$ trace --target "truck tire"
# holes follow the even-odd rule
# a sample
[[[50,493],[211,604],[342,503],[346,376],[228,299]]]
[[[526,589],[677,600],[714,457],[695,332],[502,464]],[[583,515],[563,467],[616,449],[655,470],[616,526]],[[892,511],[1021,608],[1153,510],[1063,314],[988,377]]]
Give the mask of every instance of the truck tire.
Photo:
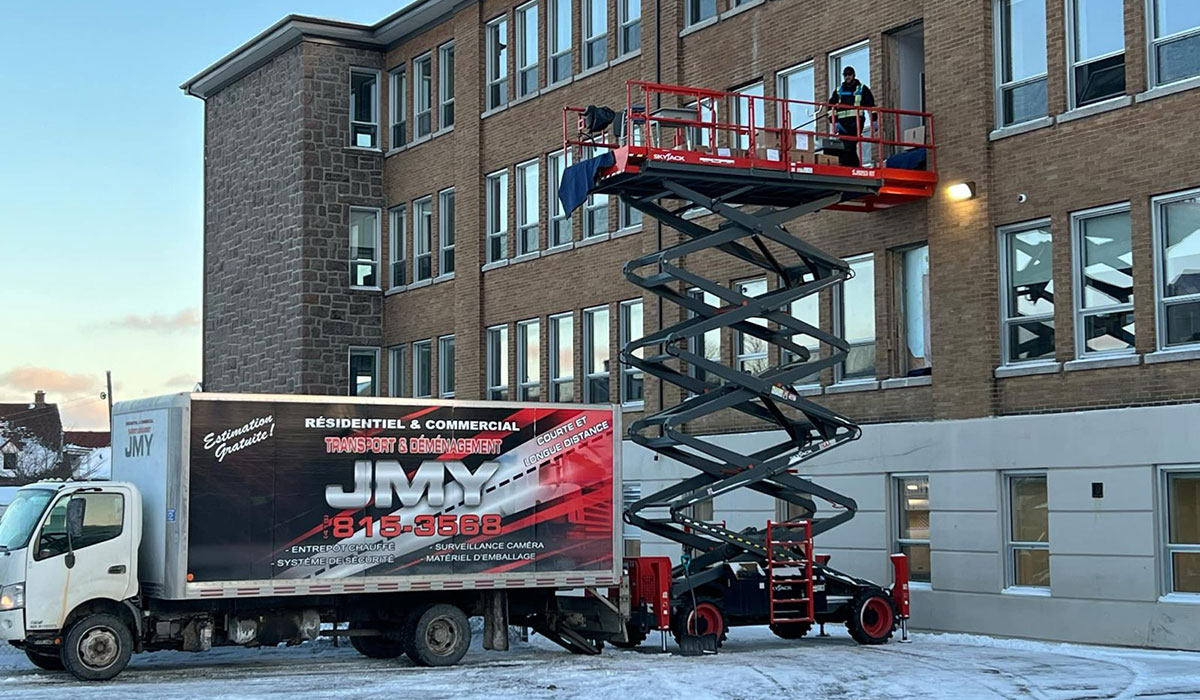
[[[671,629],[677,645],[685,634],[700,636],[710,634],[716,634],[718,648],[727,638],[728,626],[720,600],[713,598],[697,598],[694,609],[689,596],[685,596],[687,603],[676,610],[671,620]]]
[[[30,649],[26,649],[25,653],[30,662],[40,669],[48,671],[60,671],[64,670],[64,665],[60,655],[56,653],[41,653]]]
[[[865,645],[877,645],[886,643],[891,637],[896,626],[897,616],[893,601],[885,592],[879,589],[867,589],[857,593],[851,601],[846,626],[852,638],[859,643]]]
[[[806,636],[811,629],[812,622],[793,622],[791,623],[778,623],[770,625],[770,629],[777,637],[787,640],[793,640],[800,639]]]
[[[632,649],[641,645],[647,639],[649,631],[639,626],[635,626],[631,624],[627,624],[626,629],[628,641],[621,641],[609,640],[614,647],[625,649]]]
[[[432,604],[415,611],[406,626],[405,645],[407,654],[414,663],[421,666],[450,666],[456,664],[466,653],[470,644],[471,632],[468,618],[459,607],[448,604]]]
[[[79,680],[94,681],[105,681],[113,678],[127,667],[132,653],[133,636],[123,620],[111,614],[97,613],[81,618],[70,627],[63,641],[62,650],[62,661],[66,669]]]
[[[403,655],[406,649],[403,642],[382,636],[365,637],[361,636],[351,636],[350,641],[351,645],[357,652],[366,657],[374,659],[395,659]]]

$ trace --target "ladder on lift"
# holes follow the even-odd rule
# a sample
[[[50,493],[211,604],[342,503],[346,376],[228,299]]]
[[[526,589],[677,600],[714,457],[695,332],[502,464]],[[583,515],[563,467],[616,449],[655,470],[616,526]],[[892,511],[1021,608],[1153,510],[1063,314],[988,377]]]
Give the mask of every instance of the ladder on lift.
[[[811,537],[811,520],[779,522],[768,521],[766,530],[769,619],[770,624],[809,623],[814,622],[813,545]],[[780,535],[789,539],[777,539]],[[793,539],[798,533],[800,539]],[[794,533],[798,527],[800,532]]]

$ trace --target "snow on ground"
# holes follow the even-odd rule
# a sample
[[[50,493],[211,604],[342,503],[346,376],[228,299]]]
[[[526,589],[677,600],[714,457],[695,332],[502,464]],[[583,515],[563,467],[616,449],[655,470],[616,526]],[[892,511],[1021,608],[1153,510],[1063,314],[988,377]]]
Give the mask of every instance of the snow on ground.
[[[136,656],[128,671],[109,684],[79,684],[65,674],[37,670],[16,650],[0,650],[0,698],[165,698],[186,697],[297,700],[312,698],[510,699],[701,700],[824,698],[832,700],[1023,698],[1062,700],[1152,698],[1156,700],[1200,699],[1200,653],[1098,647],[960,635],[913,634],[911,642],[864,648],[851,641],[842,628],[830,626],[829,637],[790,642],[777,639],[764,627],[734,629],[720,655],[690,658],[676,655],[673,641],[668,640],[668,654],[660,653],[656,634],[636,651],[607,648],[599,657],[572,656],[538,636],[506,653],[484,651],[475,646],[460,666],[447,669],[416,668],[407,661],[373,661],[325,641],[288,649],[220,649],[200,655],[166,652]]]

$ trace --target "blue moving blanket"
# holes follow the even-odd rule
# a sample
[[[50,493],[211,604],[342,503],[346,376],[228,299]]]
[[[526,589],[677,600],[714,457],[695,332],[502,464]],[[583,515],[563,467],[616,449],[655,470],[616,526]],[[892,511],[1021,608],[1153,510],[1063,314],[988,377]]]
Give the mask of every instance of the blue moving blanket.
[[[564,171],[558,193],[560,201],[564,210],[568,215],[585,202],[596,181],[596,175],[600,169],[612,166],[615,162],[615,157],[611,151],[606,151],[600,155],[569,166]]]
[[[926,160],[927,154],[927,149],[923,148],[917,148],[910,150],[895,154],[885,160],[885,167],[905,169],[924,169],[923,164]]]

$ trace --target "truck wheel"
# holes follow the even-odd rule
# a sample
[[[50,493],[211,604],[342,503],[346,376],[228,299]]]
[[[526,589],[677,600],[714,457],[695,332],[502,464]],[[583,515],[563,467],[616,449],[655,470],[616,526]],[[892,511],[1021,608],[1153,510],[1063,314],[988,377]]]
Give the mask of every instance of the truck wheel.
[[[425,607],[415,612],[406,632],[412,637],[406,640],[406,652],[413,662],[421,666],[450,666],[456,664],[467,652],[471,637],[471,633],[468,619],[461,609],[453,605],[445,604],[433,604]]]
[[[813,623],[809,622],[794,622],[792,623],[778,623],[770,625],[770,629],[777,637],[787,640],[794,640],[804,638],[810,630]]]
[[[65,669],[60,655],[56,654],[49,654],[36,652],[27,648],[25,652],[29,661],[39,668],[48,671],[61,671]]]
[[[720,602],[715,599],[707,598],[701,598],[697,599],[694,610],[691,603],[690,596],[685,596],[687,603],[679,608],[672,617],[671,624],[672,632],[677,644],[685,634],[699,636],[710,634],[716,634],[718,648],[727,638],[728,628]]]
[[[405,654],[405,647],[403,643],[383,636],[366,637],[362,636],[351,636],[350,640],[351,646],[363,656],[374,659],[395,659]]]
[[[648,630],[631,624],[627,624],[626,629],[628,641],[621,641],[609,640],[613,646],[624,649],[631,649],[639,646],[648,638]]]
[[[867,589],[858,593],[851,601],[846,626],[852,638],[860,644],[869,645],[884,644],[890,639],[896,625],[897,616],[892,599],[879,589]]]
[[[64,637],[62,648],[62,661],[66,669],[79,680],[100,681],[113,679],[127,666],[132,653],[133,639],[128,627],[121,619],[113,615],[101,613],[89,615],[75,622]]]

